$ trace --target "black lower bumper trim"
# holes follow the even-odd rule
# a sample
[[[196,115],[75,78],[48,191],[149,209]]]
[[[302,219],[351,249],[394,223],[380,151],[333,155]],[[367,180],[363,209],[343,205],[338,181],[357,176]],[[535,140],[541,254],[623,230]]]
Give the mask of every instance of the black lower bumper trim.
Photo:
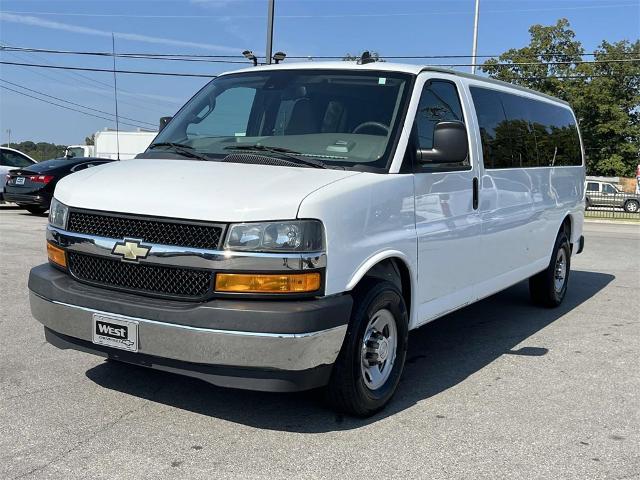
[[[290,392],[308,390],[324,386],[328,383],[331,372],[332,365],[323,365],[311,369],[299,371],[270,370],[266,369],[252,369],[185,362],[138,353],[124,351],[96,344],[83,340],[61,334],[45,327],[45,339],[51,344],[61,349],[72,349],[120,361],[150,368],[188,376],[200,379],[217,386],[250,390],[276,392]]]
[[[47,197],[33,195],[21,194],[16,194],[5,192],[4,195],[4,200],[8,202],[15,203],[22,206],[23,205],[47,207],[51,204],[51,199]]]
[[[200,303],[156,298],[105,289],[84,284],[75,280],[67,273],[56,269],[47,263],[33,268],[30,273],[28,285],[30,290],[39,296],[49,300],[94,310],[178,325],[201,328],[262,333],[276,333],[291,334],[321,331],[348,324],[353,301],[351,295],[342,295],[303,300],[270,300],[216,299]]]

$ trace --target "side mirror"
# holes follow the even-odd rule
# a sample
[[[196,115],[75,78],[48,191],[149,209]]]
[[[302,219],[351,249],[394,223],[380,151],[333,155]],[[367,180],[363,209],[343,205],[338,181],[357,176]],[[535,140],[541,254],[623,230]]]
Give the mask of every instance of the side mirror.
[[[417,158],[420,163],[462,163],[467,159],[468,153],[468,141],[466,128],[463,123],[455,121],[442,121],[435,124],[433,139],[433,148],[429,150],[421,149],[417,149]]]
[[[159,123],[159,132],[162,131],[172,118],[171,116],[164,116],[166,117],[161,117]]]

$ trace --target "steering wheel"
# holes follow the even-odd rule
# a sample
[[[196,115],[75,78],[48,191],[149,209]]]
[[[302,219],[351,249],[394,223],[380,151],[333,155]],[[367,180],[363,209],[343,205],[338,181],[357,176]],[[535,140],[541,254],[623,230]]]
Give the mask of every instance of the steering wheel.
[[[360,124],[353,129],[352,132],[354,134],[358,133],[361,130],[365,129],[369,127],[376,128],[382,130],[384,130],[384,134],[387,135],[389,134],[390,130],[389,126],[379,122],[373,121],[367,121]]]

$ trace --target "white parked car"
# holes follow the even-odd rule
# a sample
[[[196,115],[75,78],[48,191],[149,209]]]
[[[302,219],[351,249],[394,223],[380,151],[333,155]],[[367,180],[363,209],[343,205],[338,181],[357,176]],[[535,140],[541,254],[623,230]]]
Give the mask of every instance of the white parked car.
[[[363,417],[383,408],[395,391],[404,367],[410,330],[528,278],[533,301],[548,308],[558,306],[566,296],[572,255],[582,251],[585,171],[577,121],[568,103],[532,91],[464,73],[411,65],[308,62],[257,67],[219,76],[195,95],[163,129],[141,158],[97,167],[66,177],[56,187],[47,234],[49,263],[32,269],[29,282],[32,313],[43,325],[50,344],[200,378],[218,385],[259,390],[290,391],[324,387],[333,407]]]
[[[8,173],[13,170],[24,168],[37,163],[34,159],[20,151],[9,147],[0,147],[0,202],[3,202],[4,190]]]

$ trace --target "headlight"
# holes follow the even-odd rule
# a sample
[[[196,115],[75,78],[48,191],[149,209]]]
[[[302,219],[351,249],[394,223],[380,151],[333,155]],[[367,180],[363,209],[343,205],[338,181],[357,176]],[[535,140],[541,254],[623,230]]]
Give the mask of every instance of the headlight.
[[[314,220],[295,221],[231,224],[224,245],[226,249],[246,251],[265,252],[287,252],[291,253],[304,252],[317,252],[323,250],[323,228],[321,222]]]
[[[68,207],[60,202],[53,198],[50,205],[49,212],[49,223],[56,228],[65,229],[68,215]]]

